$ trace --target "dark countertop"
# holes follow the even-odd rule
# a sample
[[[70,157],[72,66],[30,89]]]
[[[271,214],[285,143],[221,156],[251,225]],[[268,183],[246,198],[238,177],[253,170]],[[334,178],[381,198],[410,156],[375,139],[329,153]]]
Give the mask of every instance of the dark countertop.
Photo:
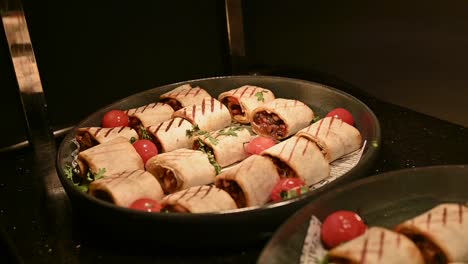
[[[15,261],[11,256],[11,252],[19,256],[22,263],[160,263],[255,263],[264,244],[246,248],[229,249],[224,251],[206,249],[202,251],[188,252],[184,250],[155,248],[108,244],[103,240],[96,240],[86,233],[83,226],[77,222],[67,204],[66,198],[55,205],[43,197],[38,177],[42,177],[33,171],[34,152],[29,148],[1,154],[0,162],[3,171],[0,181],[0,232],[4,238],[0,246],[0,263],[9,263]],[[458,164],[468,164],[468,129],[394,105],[383,102],[352,88],[343,89],[366,103],[375,113],[381,122],[382,134],[381,152],[369,175],[400,169],[435,165]],[[57,197],[62,197],[63,193],[56,189]]]

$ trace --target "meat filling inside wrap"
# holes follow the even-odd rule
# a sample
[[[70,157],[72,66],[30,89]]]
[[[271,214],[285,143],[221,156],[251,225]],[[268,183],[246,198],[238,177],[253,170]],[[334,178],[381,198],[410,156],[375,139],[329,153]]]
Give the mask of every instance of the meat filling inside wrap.
[[[269,113],[266,111],[261,111],[257,113],[256,113],[253,119],[254,123],[258,126],[261,133],[270,135],[276,138],[279,137],[284,137],[287,133],[286,129],[286,125],[282,119],[277,115],[273,113]]]
[[[247,206],[245,195],[239,185],[235,181],[223,179],[218,182],[216,187],[222,189],[228,193],[229,193],[235,202],[238,208],[242,208]]]
[[[169,204],[165,206],[160,210],[166,212],[184,213],[190,213],[185,207],[178,204],[173,204],[175,205]]]
[[[232,116],[236,116],[239,115],[244,116],[245,113],[244,112],[241,107],[239,101],[235,98],[231,97],[227,97],[223,99],[222,102],[228,109]]]
[[[328,263],[339,264],[353,264],[353,262],[351,260],[339,257],[328,257]]]
[[[267,155],[273,162],[274,163],[280,178],[284,178],[297,177],[297,176],[294,170],[288,165],[280,159],[278,158]]]
[[[172,110],[176,111],[180,109],[183,108],[182,104],[177,100],[172,98],[165,98],[160,100],[162,101],[161,102],[169,105],[174,109]]]
[[[428,264],[432,264],[447,263],[447,259],[445,255],[439,247],[435,244],[427,239],[422,235],[414,233],[409,230],[404,229],[399,231],[405,234],[409,239],[413,241],[420,250],[426,263]]]
[[[99,144],[99,142],[95,139],[92,137],[90,133],[86,131],[87,132],[83,132],[76,135],[76,139],[80,146],[80,151],[83,151],[94,146]]]
[[[176,191],[179,186],[176,178],[174,174],[171,170],[164,168],[160,168],[160,175],[161,175],[158,179],[161,185],[161,186],[165,193],[171,193]]]

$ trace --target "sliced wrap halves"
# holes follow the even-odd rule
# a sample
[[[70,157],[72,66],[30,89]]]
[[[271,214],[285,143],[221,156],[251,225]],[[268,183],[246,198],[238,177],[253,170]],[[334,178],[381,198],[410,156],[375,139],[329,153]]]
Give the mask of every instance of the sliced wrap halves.
[[[274,94],[269,90],[261,87],[249,85],[247,85],[228,91],[221,93],[218,97],[219,101],[226,105],[231,114],[233,120],[239,123],[246,124],[250,123],[252,111],[256,108],[275,99]]]
[[[333,161],[360,148],[362,145],[362,137],[359,131],[354,127],[345,122],[340,119],[333,117],[326,117],[321,119],[309,126],[297,132],[296,136],[302,136],[314,141],[322,151],[329,162]]]
[[[166,194],[172,193],[194,186],[212,183],[215,179],[216,172],[213,166],[210,162],[206,154],[198,150],[184,149],[178,149],[173,151],[159,154],[149,159],[146,164],[146,169],[157,178]]]
[[[119,206],[128,207],[136,200],[142,198],[148,198],[159,201],[164,195],[163,191],[159,183],[152,174],[144,170],[134,170],[104,177],[90,183],[89,188],[89,193],[95,197],[115,204]]]
[[[184,107],[191,106],[191,105],[201,103],[202,100],[207,97],[211,97],[211,95],[205,90],[199,87],[193,87],[189,84],[185,84],[178,87],[168,92],[161,95],[160,97],[161,101],[168,104],[176,111]]]
[[[370,227],[364,234],[352,240],[346,242],[332,249],[328,253],[328,262],[337,264],[346,263],[387,264],[401,264],[405,263],[418,264],[425,264],[424,260],[421,254],[415,244],[405,236],[384,228],[378,227]]]
[[[395,230],[405,235],[414,241],[420,249],[427,263],[468,262],[468,206],[465,204],[447,203],[443,203],[420,215],[412,219],[406,221],[397,226]]]
[[[263,151],[261,155],[268,157],[272,159],[280,176],[284,178],[289,177],[294,177],[302,179],[309,186],[329,176],[330,172],[330,165],[320,150],[314,142],[306,138],[294,136]]]
[[[265,136],[270,136],[276,139],[284,139],[294,134],[301,129],[307,127],[314,118],[314,113],[312,109],[302,102],[297,100],[280,98],[276,98],[276,99],[258,107],[253,112],[251,118],[251,124],[255,133]]]
[[[196,186],[165,196],[161,203],[163,211],[189,213],[196,213],[219,212],[228,210],[237,209],[236,203],[227,192],[212,185],[202,185],[200,186]]]
[[[233,167],[223,172],[216,177],[215,186],[224,190],[231,195],[239,208],[246,207],[263,205],[270,200],[271,194],[273,188],[280,178],[272,161],[268,158],[257,155],[252,155]]]

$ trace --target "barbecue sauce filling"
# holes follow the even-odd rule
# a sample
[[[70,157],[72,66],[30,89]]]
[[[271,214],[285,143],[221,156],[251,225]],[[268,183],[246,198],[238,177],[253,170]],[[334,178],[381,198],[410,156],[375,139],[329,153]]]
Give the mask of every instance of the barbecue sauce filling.
[[[438,246],[424,237],[424,236],[420,234],[416,234],[406,229],[403,233],[411,240],[413,241],[420,250],[423,256],[425,263],[430,264],[443,264],[448,262],[446,257]]]
[[[176,111],[183,108],[182,104],[178,101],[176,99],[170,98],[166,98],[161,100],[162,103],[165,103],[169,105],[173,108],[174,111]]]
[[[158,180],[159,181],[164,192],[164,193],[168,194],[177,191],[178,187],[178,183],[176,178],[174,174],[171,170],[164,168],[160,168],[160,172],[156,174],[159,175]]]
[[[278,158],[274,157],[268,155],[268,156],[273,162],[275,166],[280,177],[281,178],[293,178],[297,177],[295,171],[284,162]]]
[[[80,151],[83,151],[99,144],[97,140],[94,139],[89,132],[85,132],[78,134],[76,137],[76,139],[80,146]]]
[[[275,138],[281,138],[286,136],[286,125],[282,119],[277,115],[273,113],[269,113],[265,111],[261,111],[254,115],[253,121],[260,133],[264,135],[269,135]]]
[[[244,116],[245,114],[240,105],[239,101],[235,98],[229,97],[227,97],[222,100],[222,102],[225,106],[226,104],[226,106],[233,117],[236,116]]]
[[[216,187],[225,190],[233,199],[236,203],[237,207],[240,208],[246,207],[246,199],[243,191],[240,187],[237,182],[230,180],[223,179],[216,183]]]

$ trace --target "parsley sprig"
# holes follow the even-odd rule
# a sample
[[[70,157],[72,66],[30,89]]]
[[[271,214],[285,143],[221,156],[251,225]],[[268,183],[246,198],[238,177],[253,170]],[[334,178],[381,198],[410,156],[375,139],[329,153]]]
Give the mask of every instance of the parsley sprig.
[[[260,91],[256,93],[255,92],[255,96],[256,96],[258,101],[264,102],[265,100],[263,94],[263,93],[267,93],[269,91],[267,91],[263,90],[265,91]]]
[[[152,137],[145,128],[145,127],[141,125],[140,127],[141,135],[141,139],[153,140]]]
[[[221,167],[217,162],[213,153],[213,150],[206,145],[201,139],[197,139],[199,144],[199,150],[206,154],[210,163],[211,163],[215,170],[217,175],[220,173],[222,168]]]
[[[67,164],[64,168],[64,172],[66,177],[78,188],[82,191],[84,192],[88,192],[89,188],[89,184],[93,181],[103,178],[106,171],[106,169],[104,168],[100,168],[97,173],[93,174],[92,172],[88,171],[86,175],[86,178],[84,179],[80,177],[76,177],[75,169],[68,165]]]

